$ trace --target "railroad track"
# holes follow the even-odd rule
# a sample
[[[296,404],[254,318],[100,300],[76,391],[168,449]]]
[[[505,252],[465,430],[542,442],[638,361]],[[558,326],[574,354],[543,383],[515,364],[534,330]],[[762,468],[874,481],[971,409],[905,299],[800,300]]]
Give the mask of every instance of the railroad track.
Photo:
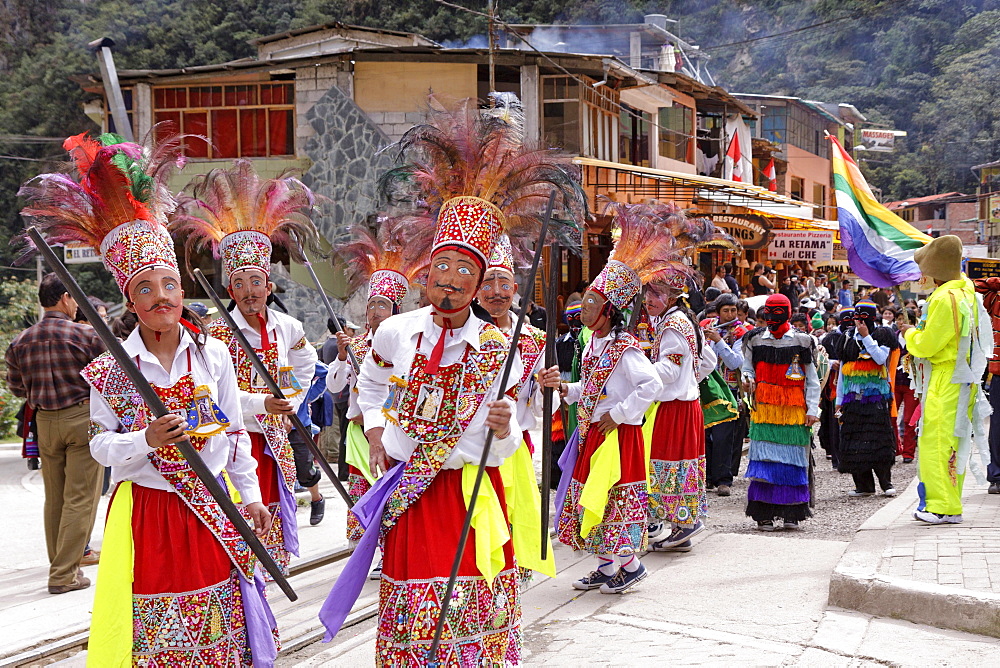
[[[353,548],[344,548],[297,562],[290,567],[290,579],[300,598],[294,603],[285,599],[277,589],[271,599],[272,609],[282,631],[282,655],[294,652],[312,643],[322,639],[325,629],[320,625],[316,615],[332,584],[337,564],[347,559],[353,552]],[[86,649],[89,639],[89,628],[65,636],[0,660],[0,668],[8,668],[43,665],[68,658]],[[348,627],[364,621],[376,615],[378,610],[377,598],[361,597],[345,621],[344,627]]]

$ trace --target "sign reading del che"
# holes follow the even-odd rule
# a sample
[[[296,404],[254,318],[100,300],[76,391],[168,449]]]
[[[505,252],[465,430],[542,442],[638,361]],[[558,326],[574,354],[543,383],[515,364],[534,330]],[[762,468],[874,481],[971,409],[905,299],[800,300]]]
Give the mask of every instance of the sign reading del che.
[[[833,257],[833,231],[775,230],[768,250],[768,259],[815,262],[831,261]]]
[[[763,248],[769,242],[772,225],[762,216],[747,214],[707,214],[713,223],[741,243],[743,249],[752,250]]]

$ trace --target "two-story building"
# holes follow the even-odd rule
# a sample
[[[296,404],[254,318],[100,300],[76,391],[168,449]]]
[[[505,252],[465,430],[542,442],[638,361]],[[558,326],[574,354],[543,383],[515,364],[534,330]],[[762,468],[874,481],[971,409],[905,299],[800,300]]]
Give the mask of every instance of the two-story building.
[[[888,208],[910,224],[931,236],[952,235],[959,236],[967,250],[973,246],[986,243],[985,232],[981,224],[977,195],[967,195],[960,192],[950,192],[886,203]]]
[[[570,52],[525,48],[535,37],[522,33],[520,48],[445,48],[417,34],[332,23],[255,39],[256,57],[171,70],[121,70],[119,76],[134,134],[140,138],[164,122],[183,133],[205,137],[188,141],[189,164],[170,184],[179,191],[194,175],[229,164],[234,157],[252,157],[261,175],[275,175],[291,168],[303,172],[303,180],[327,201],[315,219],[322,235],[333,244],[346,238],[349,228],[378,209],[376,179],[395,159],[386,149],[409,128],[423,121],[430,106],[464,98],[486,99],[492,80],[495,90],[517,93],[524,107],[526,139],[560,147],[574,156],[596,215],[585,224],[582,259],[567,256],[563,279],[566,292],[581,279],[589,280],[611,250],[606,219],[599,215],[599,198],[634,202],[652,197],[675,201],[699,215],[709,215],[749,246],[749,260],[765,246],[770,228],[811,224],[816,217],[810,203],[754,185],[699,174],[699,154],[725,155],[727,121],[755,122],[756,110],[717,87],[686,43],[663,44],[662,27],[640,24],[638,69],[613,53]],[[301,300],[311,334],[322,332],[325,315],[314,312],[312,294],[294,284],[305,280],[303,268],[287,265],[286,301]],[[94,75],[80,79],[81,86],[99,96],[94,118],[105,129],[113,128],[100,77]],[[333,294],[347,297],[341,266],[316,263],[322,281]],[[703,271],[733,254],[716,250],[696,260]],[[217,270],[210,257],[192,258],[209,275]],[[654,61],[644,61],[647,48],[662,55]]]

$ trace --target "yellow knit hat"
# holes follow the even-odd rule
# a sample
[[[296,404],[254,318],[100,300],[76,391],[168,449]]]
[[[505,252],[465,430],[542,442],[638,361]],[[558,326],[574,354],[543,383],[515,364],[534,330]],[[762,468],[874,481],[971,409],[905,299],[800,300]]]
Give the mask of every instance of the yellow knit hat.
[[[963,245],[961,239],[954,235],[945,235],[933,239],[926,245],[914,252],[914,259],[923,275],[945,282],[961,278],[961,265],[963,254]]]

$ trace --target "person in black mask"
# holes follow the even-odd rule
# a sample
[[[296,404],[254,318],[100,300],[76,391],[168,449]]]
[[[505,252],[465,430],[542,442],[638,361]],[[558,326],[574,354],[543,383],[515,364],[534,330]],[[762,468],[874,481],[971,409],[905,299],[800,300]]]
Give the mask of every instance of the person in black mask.
[[[762,310],[767,327],[750,333],[744,339],[744,364],[742,370],[745,389],[753,399],[751,413],[749,464],[746,475],[750,481],[746,514],[756,520],[759,530],[772,532],[776,528],[774,520],[780,519],[784,529],[797,529],[800,521],[811,516],[809,478],[811,427],[818,421],[820,388],[815,365],[815,340],[809,335],[790,327],[791,304],[785,295],[770,295]]]
[[[840,310],[837,316],[838,326],[820,340],[820,345],[826,352],[830,361],[830,372],[821,390],[820,406],[821,410],[819,437],[821,447],[825,450],[833,468],[839,469],[839,453],[840,423],[836,416],[836,407],[837,387],[840,370],[840,354],[846,329],[853,328],[854,308]]]
[[[894,373],[896,359],[892,352],[899,348],[894,333],[887,327],[878,326],[880,308],[873,302],[865,298],[856,303],[854,316],[855,326],[845,332],[840,355],[841,369],[837,387],[836,403],[840,417],[840,452],[838,471],[853,474],[856,489],[848,494],[853,497],[872,496],[875,492],[874,472],[885,496],[896,496],[891,480],[891,469],[895,459],[895,432],[892,419],[892,390],[890,386],[890,372]]]

